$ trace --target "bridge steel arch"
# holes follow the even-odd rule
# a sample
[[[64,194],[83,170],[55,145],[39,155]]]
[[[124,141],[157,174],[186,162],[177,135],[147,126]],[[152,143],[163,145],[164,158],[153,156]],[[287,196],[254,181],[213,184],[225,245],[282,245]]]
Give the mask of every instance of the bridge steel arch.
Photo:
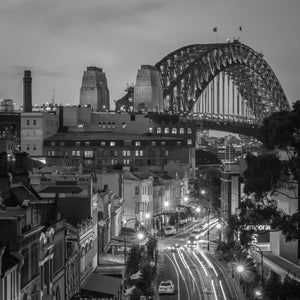
[[[231,43],[196,44],[183,47],[172,52],[154,65],[159,70],[163,93],[165,112],[169,114],[173,114],[186,115],[192,113],[207,113],[219,115],[243,115],[245,110],[248,109],[249,115],[259,123],[265,117],[274,111],[289,110],[290,108],[288,101],[280,83],[274,72],[264,58],[262,54],[257,52],[248,46],[237,41]],[[229,96],[229,85],[228,88],[228,97],[219,97],[220,90],[224,89],[225,77],[232,82],[232,94],[236,94],[235,98]],[[129,103],[132,99],[133,90],[131,89],[125,96],[116,103],[116,111],[122,105],[128,108]],[[205,97],[210,93],[211,97]],[[217,90],[214,85],[218,86]]]

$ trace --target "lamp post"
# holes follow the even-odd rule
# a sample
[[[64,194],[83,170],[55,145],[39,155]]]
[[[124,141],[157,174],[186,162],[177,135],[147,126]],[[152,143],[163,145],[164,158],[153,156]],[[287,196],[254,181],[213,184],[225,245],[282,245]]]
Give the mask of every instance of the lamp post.
[[[252,248],[250,247],[254,248],[259,251],[261,258],[261,284],[263,287],[264,279],[263,264],[263,253],[260,247],[254,244],[249,244],[249,248]]]

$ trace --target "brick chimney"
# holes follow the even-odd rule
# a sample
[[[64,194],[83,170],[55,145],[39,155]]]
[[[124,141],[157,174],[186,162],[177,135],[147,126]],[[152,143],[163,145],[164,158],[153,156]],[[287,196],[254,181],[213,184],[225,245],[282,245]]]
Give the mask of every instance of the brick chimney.
[[[31,112],[32,110],[32,81],[31,72],[30,70],[26,70],[24,71],[23,84],[23,111],[26,112]]]

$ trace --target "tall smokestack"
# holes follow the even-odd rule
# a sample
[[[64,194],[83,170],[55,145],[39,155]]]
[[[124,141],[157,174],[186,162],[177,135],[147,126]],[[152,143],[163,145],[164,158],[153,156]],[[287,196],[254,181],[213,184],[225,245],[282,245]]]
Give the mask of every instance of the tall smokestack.
[[[24,71],[23,84],[23,111],[26,112],[31,112],[32,110],[32,91],[31,86],[32,88],[32,81],[31,72],[30,70],[26,70]]]

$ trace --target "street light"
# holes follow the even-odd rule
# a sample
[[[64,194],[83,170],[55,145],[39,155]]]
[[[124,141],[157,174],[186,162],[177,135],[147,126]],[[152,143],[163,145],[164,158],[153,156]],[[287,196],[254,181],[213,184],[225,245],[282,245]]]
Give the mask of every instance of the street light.
[[[261,284],[263,287],[264,279],[263,264],[263,253],[260,247],[254,244],[250,244],[248,245],[250,249],[252,247],[259,251],[261,258]]]

